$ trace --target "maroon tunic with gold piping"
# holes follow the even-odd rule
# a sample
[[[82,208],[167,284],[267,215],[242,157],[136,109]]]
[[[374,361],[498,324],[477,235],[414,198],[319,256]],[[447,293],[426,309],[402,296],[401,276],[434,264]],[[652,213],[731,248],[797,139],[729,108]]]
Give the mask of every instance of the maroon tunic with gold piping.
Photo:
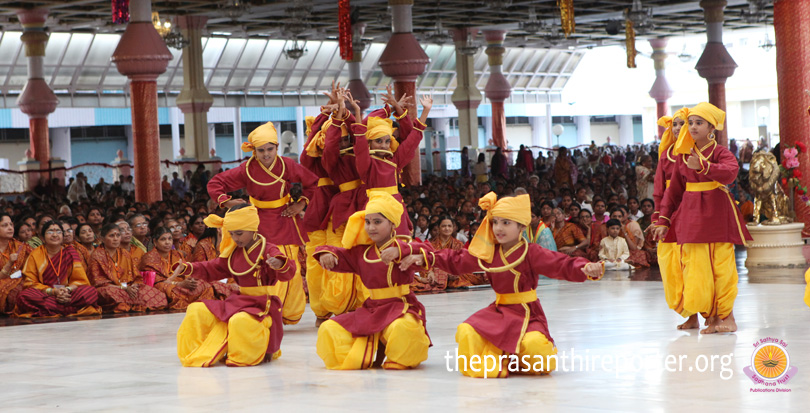
[[[672,178],[673,173],[677,173],[677,156],[672,152],[675,145],[671,145],[660,157],[654,179],[654,185],[653,198],[655,211],[652,217],[651,221],[654,225],[659,217],[665,192]],[[676,231],[669,231],[663,241],[668,243],[677,242]],[[677,219],[678,213],[677,209],[673,214],[673,221]]]
[[[330,180],[330,176],[324,166],[322,157],[315,157],[309,156],[306,152],[306,148],[310,142],[321,129],[322,125],[328,120],[328,116],[322,113],[316,117],[305,145],[299,159],[302,166],[316,175],[319,179],[317,188],[314,192],[313,196],[308,204],[302,224],[303,228],[306,232],[313,232],[319,230],[323,230],[327,228],[329,217],[328,213],[330,202],[333,196],[338,193],[338,187]]]

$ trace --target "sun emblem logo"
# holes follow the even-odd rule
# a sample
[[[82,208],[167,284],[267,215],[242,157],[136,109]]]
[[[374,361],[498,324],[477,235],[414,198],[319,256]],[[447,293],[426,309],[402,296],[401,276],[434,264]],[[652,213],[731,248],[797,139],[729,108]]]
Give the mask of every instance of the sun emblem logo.
[[[780,378],[785,372],[789,363],[789,356],[783,349],[775,345],[765,345],[760,348],[754,353],[752,365],[755,367],[756,372],[764,378],[770,380],[774,380]]]

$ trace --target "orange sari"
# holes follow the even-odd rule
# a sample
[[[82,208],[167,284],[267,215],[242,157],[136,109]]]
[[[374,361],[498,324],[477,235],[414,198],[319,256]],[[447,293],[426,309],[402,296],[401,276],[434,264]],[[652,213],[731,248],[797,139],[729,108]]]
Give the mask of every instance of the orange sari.
[[[23,277],[14,279],[10,278],[0,279],[0,313],[5,314],[11,313],[15,306],[17,296],[23,287]],[[12,265],[9,271],[9,276],[17,271],[22,269],[25,262],[32,250],[28,244],[12,239],[11,238],[5,251],[0,251],[0,269],[4,268],[8,262],[11,255],[16,253],[20,249],[17,259]]]
[[[211,238],[205,238],[205,239],[198,241],[193,249],[191,254],[188,260],[190,262],[201,262],[213,260],[219,256],[219,251],[211,240]]]
[[[231,290],[226,284],[219,283],[222,287],[214,287],[212,284],[202,280],[197,280],[197,287],[190,291],[179,287],[175,284],[168,283],[167,280],[171,275],[175,266],[179,263],[184,261],[179,251],[171,250],[167,258],[163,258],[156,248],[144,255],[140,263],[140,272],[153,271],[156,273],[154,287],[163,292],[169,301],[168,308],[171,309],[183,310],[187,308],[189,304],[204,300],[218,299],[226,297],[230,294]],[[179,276],[178,280],[185,280],[185,276]]]
[[[99,314],[100,310],[96,305],[98,298],[96,290],[90,285],[78,252],[71,246],[65,246],[53,257],[49,257],[45,246],[42,245],[31,252],[23,268],[23,290],[18,294],[14,315],[21,317],[51,317],[75,315],[88,315]],[[47,290],[56,286],[77,287],[70,295],[70,301],[60,304],[55,296],[47,294]]]
[[[99,303],[105,312],[111,311],[116,313],[129,312],[141,312],[149,310],[158,310],[166,308],[167,302],[165,294],[153,287],[144,284],[142,276],[135,268],[128,252],[120,247],[116,251],[115,256],[111,256],[104,247],[99,247],[91,254],[90,263],[90,269],[99,297]],[[125,288],[134,284],[138,286],[138,293],[133,298]]]
[[[443,290],[447,288],[462,288],[477,285],[490,284],[484,273],[466,273],[458,275],[454,275],[438,268],[433,268],[427,271],[427,278],[433,280],[428,283],[419,282],[415,277],[411,285],[412,290],[416,292],[437,291]],[[452,237],[444,243],[439,239],[430,240],[430,244],[436,252],[443,250],[449,250],[458,251],[463,250],[463,243]]]

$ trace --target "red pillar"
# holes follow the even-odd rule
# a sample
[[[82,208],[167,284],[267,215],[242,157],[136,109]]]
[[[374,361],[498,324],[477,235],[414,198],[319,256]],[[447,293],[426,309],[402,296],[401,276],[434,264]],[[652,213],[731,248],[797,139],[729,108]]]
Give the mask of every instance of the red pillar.
[[[506,122],[505,117],[504,102],[511,94],[511,85],[502,73],[503,57],[505,50],[503,44],[505,39],[506,31],[500,30],[488,30],[484,32],[485,38],[488,44],[486,51],[490,68],[490,74],[487,83],[485,87],[486,97],[490,100],[492,109],[492,134],[494,145],[506,149],[507,145],[506,134]]]
[[[137,202],[153,203],[162,200],[159,157],[159,134],[156,78],[165,71],[172,56],[163,40],[151,24],[151,0],[135,0],[130,3],[131,19],[114,52],[112,58],[119,72],[130,79],[134,156],[135,196]]]
[[[49,168],[51,156],[47,115],[55,111],[59,101],[44,79],[43,70],[43,61],[46,47],[49,36],[45,30],[45,24],[49,12],[45,9],[28,9],[18,11],[17,15],[24,29],[21,39],[25,46],[25,53],[28,60],[28,80],[22,92],[17,100],[17,104],[21,111],[29,116],[29,126],[30,148],[32,158],[40,163],[40,168],[45,169]],[[46,174],[42,177],[47,178],[51,174]],[[29,183],[34,180],[29,179]]]
[[[384,74],[394,79],[394,88],[397,99],[405,93],[415,97],[416,79],[419,75],[423,74],[430,60],[412,33],[412,18],[411,11],[413,4],[413,0],[389,0],[389,5],[392,10],[392,19],[393,33],[379,59],[379,64]],[[402,183],[407,186],[421,184],[421,164],[418,147],[417,153],[409,165],[405,167],[402,176]],[[408,108],[411,117],[416,118],[416,107],[412,106]]]
[[[724,17],[723,15],[727,0],[701,0],[700,5],[705,11],[705,21],[707,29],[707,43],[701,56],[696,65],[699,75],[707,80],[709,85],[709,102],[721,109],[726,111],[725,85],[726,79],[732,76],[737,66],[722,41],[722,34]],[[728,135],[726,127],[721,131],[716,131],[717,143],[728,147]],[[729,117],[727,113],[726,124]]]
[[[780,134],[783,147],[801,142],[810,147],[810,137],[806,134],[810,127],[810,116],[808,112],[808,100],[804,90],[810,90],[810,54],[803,52],[810,41],[810,33],[807,29],[810,24],[810,3],[804,1],[782,0],[774,2],[774,25],[776,40],[777,85],[778,89]],[[794,205],[798,222],[806,223],[802,234],[803,238],[810,236],[810,207],[807,206],[796,196]],[[800,183],[804,186],[810,185],[810,155],[806,152],[799,155],[801,174]]]

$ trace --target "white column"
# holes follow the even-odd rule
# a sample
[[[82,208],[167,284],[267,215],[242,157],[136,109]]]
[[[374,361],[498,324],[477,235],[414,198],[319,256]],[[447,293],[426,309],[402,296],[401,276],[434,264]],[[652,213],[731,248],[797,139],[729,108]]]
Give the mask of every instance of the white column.
[[[484,142],[484,146],[489,146],[491,141],[493,140],[492,116],[488,116],[490,117],[485,117],[484,125],[485,135]]]
[[[171,158],[179,158],[181,146],[180,141],[179,122],[180,114],[180,110],[175,107],[169,107],[169,114],[171,126],[172,146],[172,153]]]
[[[234,114],[233,122],[234,138],[234,151],[235,156],[234,160],[238,160],[242,158],[243,153],[241,150],[242,139],[241,118],[241,112],[239,107],[233,108]]]
[[[132,161],[134,158],[134,145],[132,127],[131,125],[125,125],[124,129],[125,135],[127,139],[127,155],[126,153],[127,159]]]
[[[551,148],[554,144],[552,139],[553,135],[552,128],[553,119],[552,114],[551,103],[546,104],[546,121],[545,125],[546,139],[547,144],[545,146]]]
[[[61,128],[50,128],[49,133],[52,145],[52,151],[51,149],[52,158],[59,158],[65,161],[65,167],[72,167],[71,137],[70,128],[66,127]]]
[[[296,148],[296,153],[300,154],[303,153],[303,148],[307,138],[306,134],[306,126],[303,106],[296,107],[296,127],[297,131]]]
[[[634,141],[633,126],[632,115],[617,115],[617,119],[619,126],[619,140],[618,145],[625,147],[627,145],[632,145]]]
[[[213,149],[216,151],[216,139],[215,124],[207,124],[208,128],[208,141],[209,153],[210,155],[210,150]],[[218,154],[215,156],[219,156]]]
[[[432,118],[431,120],[434,129],[438,132],[442,132],[445,140],[449,140],[450,132],[450,118]]]
[[[580,145],[586,144],[590,144],[591,138],[591,133],[590,116],[576,116],[575,119],[577,130],[577,144]]]
[[[531,135],[531,146],[540,146],[547,147],[543,141],[543,137],[545,126],[545,117],[538,116],[529,117],[529,122],[532,128]]]

